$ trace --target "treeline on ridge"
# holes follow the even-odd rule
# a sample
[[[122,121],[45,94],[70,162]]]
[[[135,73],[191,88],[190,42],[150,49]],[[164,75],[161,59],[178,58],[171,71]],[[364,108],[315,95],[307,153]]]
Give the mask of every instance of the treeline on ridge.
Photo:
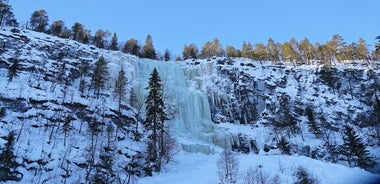
[[[147,35],[144,45],[141,45],[138,40],[132,38],[124,42],[119,42],[117,33],[112,34],[108,30],[98,29],[93,36],[90,30],[85,27],[82,23],[76,22],[69,29],[63,20],[55,20],[49,26],[49,18],[47,13],[43,8],[32,13],[31,17],[24,26],[28,29],[39,32],[43,32],[55,36],[62,38],[71,39],[86,44],[91,44],[99,48],[111,50],[117,50],[140,57],[167,61],[172,60],[180,61],[188,59],[203,59],[213,57],[241,57],[248,58],[259,61],[277,61],[298,62],[302,61],[303,64],[310,64],[314,61],[319,61],[326,65],[347,60],[362,60],[364,61],[380,59],[380,35],[376,38],[378,41],[374,50],[370,50],[368,45],[364,39],[359,38],[357,42],[347,43],[341,35],[333,35],[331,39],[325,43],[311,43],[308,38],[298,41],[293,38],[283,44],[275,41],[270,37],[266,43],[257,43],[243,42],[240,49],[228,45],[224,48],[217,37],[212,41],[207,41],[200,50],[195,44],[185,44],[181,56],[174,58],[167,48],[162,55],[156,51],[153,45],[153,40],[151,35]],[[13,14],[12,9],[7,0],[0,0],[0,26],[11,26],[18,27],[19,25]]]

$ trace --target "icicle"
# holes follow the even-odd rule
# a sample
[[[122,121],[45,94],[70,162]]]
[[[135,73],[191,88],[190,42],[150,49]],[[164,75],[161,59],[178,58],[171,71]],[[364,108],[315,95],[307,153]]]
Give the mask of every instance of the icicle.
[[[153,69],[156,68],[160,74],[163,85],[164,91],[171,103],[171,104],[175,104],[178,109],[177,113],[172,120],[167,122],[173,130],[174,134],[182,139],[188,139],[205,142],[202,144],[191,144],[182,143],[183,149],[190,152],[200,152],[208,154],[213,153],[213,149],[208,145],[216,145],[224,147],[231,148],[230,137],[226,135],[223,131],[217,129],[211,119],[210,105],[209,104],[207,95],[200,90],[204,90],[204,83],[200,77],[204,73],[210,74],[213,70],[213,62],[203,64],[199,67],[188,67],[184,66],[184,63],[170,62],[162,62],[143,59],[138,61],[137,81],[139,81],[137,86],[138,96],[142,101],[148,91],[145,89],[148,84],[148,80]],[[195,89],[192,85],[196,84]]]

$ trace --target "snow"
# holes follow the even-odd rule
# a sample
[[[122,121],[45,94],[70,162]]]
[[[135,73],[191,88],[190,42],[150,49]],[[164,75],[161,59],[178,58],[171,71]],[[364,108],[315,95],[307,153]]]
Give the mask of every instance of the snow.
[[[263,172],[268,174],[268,178],[272,178],[277,175],[280,177],[280,183],[287,184],[294,183],[295,180],[294,173],[299,166],[303,167],[310,173],[319,180],[321,184],[347,184],[370,183],[376,184],[376,182],[380,181],[380,175],[372,174],[358,168],[350,168],[342,165],[323,162],[303,156],[268,155],[243,154],[238,154],[237,157],[239,161],[239,170],[238,183],[243,184],[246,171],[251,167],[254,168],[261,167]],[[209,155],[197,153],[191,153],[181,152],[176,158],[174,163],[167,166],[162,173],[157,173],[152,177],[147,177],[139,179],[139,184],[165,184],[169,183],[188,184],[206,184],[219,183],[217,171],[217,162],[219,158],[218,154]]]
[[[210,104],[218,104],[222,101],[228,101],[234,96],[225,90],[232,87],[228,80],[217,74],[218,61],[226,58],[177,62],[172,61],[166,62],[143,59],[117,52],[99,49],[70,40],[58,38],[22,29],[20,35],[24,35],[31,39],[28,49],[22,50],[19,58],[29,60],[24,66],[38,65],[54,74],[57,70],[52,66],[55,61],[46,59],[46,53],[39,47],[45,45],[64,44],[67,49],[80,50],[88,54],[65,62],[75,63],[79,60],[89,60],[91,65],[98,56],[104,56],[109,63],[110,83],[104,93],[112,97],[112,83],[122,67],[126,72],[128,83],[128,93],[134,89],[141,101],[147,94],[148,80],[153,69],[157,67],[164,85],[164,91],[175,116],[167,123],[182,149],[173,162],[165,166],[162,173],[155,173],[153,177],[144,177],[137,179],[140,184],[180,183],[219,183],[216,164],[223,146],[231,150],[232,141],[237,139],[239,133],[255,141],[259,150],[259,154],[236,154],[240,162],[238,183],[243,183],[244,173],[250,167],[256,168],[260,166],[269,177],[279,176],[281,183],[294,183],[293,173],[298,166],[304,167],[323,183],[374,183],[380,180],[380,175],[371,173],[358,168],[351,168],[344,165],[326,162],[299,155],[285,156],[277,149],[273,149],[268,152],[263,151],[264,146],[272,144],[273,132],[260,121],[253,125],[244,125],[228,123],[215,124],[211,119]],[[24,182],[42,183],[45,179],[52,183],[60,183],[63,171],[55,168],[64,165],[72,169],[72,175],[67,183],[78,183],[85,174],[84,169],[77,169],[76,163],[85,163],[90,146],[88,126],[77,121],[72,122],[75,133],[68,134],[66,146],[64,145],[62,132],[51,134],[51,128],[45,126],[44,116],[53,117],[66,115],[70,110],[61,104],[65,102],[77,103],[87,106],[90,110],[108,113],[117,108],[117,102],[111,98],[104,97],[97,99],[90,95],[89,91],[84,92],[89,98],[82,97],[77,89],[80,81],[75,81],[67,89],[59,84],[53,92],[51,89],[54,83],[41,80],[40,71],[23,72],[11,82],[6,79],[6,68],[0,68],[0,97],[15,100],[22,96],[29,103],[24,105],[27,110],[23,113],[10,113],[3,120],[13,124],[1,124],[0,135],[4,136],[11,130],[16,130],[20,138],[16,145],[17,154],[31,161],[50,161],[45,167],[55,172],[49,172],[21,169],[24,174]],[[266,111],[266,104],[276,103],[275,93],[287,93],[292,99],[300,98],[318,107],[317,111],[332,115],[338,111],[348,115],[348,108],[360,107],[361,103],[357,99],[345,101],[337,97],[327,86],[319,85],[317,89],[313,88],[316,78],[315,72],[319,70],[318,65],[296,67],[287,63],[280,65],[270,62],[261,63],[237,57],[231,65],[223,65],[224,68],[234,72],[240,78],[241,71],[258,81],[257,88],[262,96],[269,95],[268,99],[259,101],[259,111]],[[307,146],[315,148],[323,143],[309,133],[303,119],[301,128],[306,133],[292,137],[289,141],[300,148]],[[129,137],[122,137],[126,139],[116,143],[121,152],[130,155],[144,148],[144,143],[134,141]],[[130,161],[123,155],[116,154],[115,159],[115,171],[120,172],[120,178],[126,178],[123,168]],[[286,86],[272,91],[266,86],[278,86],[277,82],[284,78],[287,69],[290,73]],[[47,101],[40,109],[29,109],[32,100]],[[379,160],[380,148],[375,146],[370,148],[371,153]],[[0,39],[6,36],[15,36],[7,29],[1,31]],[[35,162],[28,165],[27,169],[41,167]],[[100,147],[106,144],[105,140],[99,139]],[[339,143],[338,133],[331,136]],[[71,161],[71,165],[63,162],[64,157]],[[12,54],[7,52],[2,57],[9,58]],[[122,113],[132,116],[133,110]],[[336,66],[340,71],[346,66]],[[319,89],[318,97],[312,95]],[[326,101],[336,102],[327,106]],[[0,138],[0,145],[4,145],[4,140]],[[379,167],[374,169],[375,173],[380,171]],[[65,100],[62,92],[67,92]],[[298,85],[302,85],[303,89],[298,89]],[[28,117],[23,120],[16,117]],[[107,137],[104,133],[98,137]],[[279,70],[279,65],[286,70]],[[241,80],[238,85],[245,85]],[[300,81],[295,80],[299,74]]]

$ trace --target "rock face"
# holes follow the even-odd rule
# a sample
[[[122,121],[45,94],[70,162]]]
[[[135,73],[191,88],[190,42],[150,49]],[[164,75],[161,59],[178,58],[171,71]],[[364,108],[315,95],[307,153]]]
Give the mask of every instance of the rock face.
[[[16,132],[16,141],[14,148],[17,153],[17,159],[21,166],[20,170],[23,174],[23,181],[27,183],[62,182],[68,181],[78,183],[91,180],[99,173],[118,173],[118,176],[112,175],[112,179],[119,177],[124,178],[129,174],[138,175],[141,170],[138,166],[136,159],[141,158],[141,151],[144,145],[138,142],[134,135],[142,129],[137,126],[136,109],[131,106],[129,102],[121,103],[120,110],[112,89],[118,72],[122,67],[126,71],[128,79],[133,79],[137,58],[117,52],[110,52],[98,49],[69,40],[55,38],[48,35],[25,30],[13,29],[0,31],[0,39],[4,45],[0,57],[0,86],[0,108],[5,111],[0,118],[1,136],[5,136],[11,131]],[[102,90],[102,94],[97,98],[92,89],[91,79],[94,63],[101,56],[107,57],[109,76],[106,85],[107,90]],[[11,80],[7,77],[8,68],[18,60],[17,75]],[[0,145],[4,145],[7,141],[1,138]],[[129,84],[127,91],[132,88]],[[106,181],[112,181],[108,177]]]
[[[296,139],[291,136],[300,135],[302,140],[310,138],[307,116],[304,111],[306,107],[313,109],[314,116],[318,124],[322,126],[323,134],[333,134],[335,139],[339,139],[339,133],[344,125],[349,124],[364,128],[360,130],[365,135],[370,128],[371,134],[364,137],[372,145],[380,143],[375,139],[378,126],[371,126],[370,122],[376,121],[374,114],[375,99],[380,97],[380,81],[379,62],[351,62],[333,66],[305,65],[295,66],[289,63],[279,63],[265,62],[261,63],[244,59],[215,58],[211,60],[197,61],[201,64],[196,64],[192,61],[187,61],[190,69],[203,71],[199,78],[200,89],[209,96],[211,114],[213,122],[219,124],[229,123],[238,124],[248,124],[253,130],[247,134],[259,133],[255,129],[265,126],[272,130],[267,135],[263,135],[266,143],[260,142],[247,144],[258,141],[253,138],[258,135],[241,136],[242,132],[236,132],[233,136],[233,148],[247,150],[263,150],[266,144],[276,149],[280,135],[285,135],[290,139]],[[300,148],[293,151],[301,154],[305,153]],[[295,146],[299,146],[297,142],[293,142]],[[325,141],[321,136],[321,141]],[[289,121],[294,123],[287,124]]]
[[[363,113],[365,113],[371,109],[376,97],[379,96],[378,90],[380,85],[379,76],[379,69],[377,65],[370,66],[366,63],[347,63],[343,65],[326,67],[320,66],[298,66],[294,67],[292,64],[274,63],[268,62],[262,64],[244,59],[232,59],[222,58],[215,61],[208,61],[213,63],[214,70],[210,76],[203,77],[210,80],[202,83],[212,84],[205,87],[205,92],[209,95],[213,122],[218,123],[229,122],[243,124],[254,124],[259,121],[263,121],[270,120],[271,116],[276,114],[280,109],[279,104],[285,96],[289,101],[290,108],[294,109],[297,116],[303,116],[303,110],[306,106],[310,106],[314,108],[318,114],[324,115],[334,120],[353,120]],[[331,109],[335,109],[328,113]]]
[[[2,29],[0,33],[0,109],[0,148],[7,142],[5,138],[9,132],[14,131],[16,141],[14,147],[19,167],[18,172],[22,174],[22,181],[29,183],[60,182],[79,183],[95,179],[100,176],[106,181],[113,182],[118,179],[126,180],[130,176],[137,176],[141,174],[146,146],[144,142],[146,138],[141,123],[144,116],[143,105],[149,76],[152,69],[157,68],[163,80],[166,97],[167,111],[171,118],[167,124],[180,143],[184,151],[211,154],[216,153],[219,146],[245,153],[264,154],[279,154],[283,145],[279,145],[281,138],[286,137],[290,148],[289,152],[346,164],[328,151],[325,143],[342,144],[340,129],[346,124],[355,126],[364,139],[367,145],[376,148],[378,141],[379,124],[373,123],[376,98],[380,98],[380,66],[378,62],[354,62],[328,67],[313,65],[294,66],[288,63],[257,62],[241,58],[213,58],[205,60],[187,60],[183,62],[165,62],[143,59],[113,51],[107,51],[72,41],[21,29]],[[94,93],[92,79],[94,64],[102,55],[107,62],[109,75],[99,97]],[[120,107],[113,89],[118,72],[122,67],[128,80],[126,96]],[[313,109],[316,121],[322,128],[324,136],[318,137],[309,132],[307,116],[303,110],[307,107]],[[8,68],[18,61],[17,74],[10,81]]]

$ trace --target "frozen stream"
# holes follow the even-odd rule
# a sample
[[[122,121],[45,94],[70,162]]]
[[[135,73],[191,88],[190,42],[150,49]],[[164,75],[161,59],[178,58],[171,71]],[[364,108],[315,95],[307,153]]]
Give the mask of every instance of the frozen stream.
[[[166,106],[170,106],[174,113],[174,118],[166,122],[169,126],[173,134],[181,144],[184,151],[191,152],[200,152],[209,154],[214,152],[213,145],[215,145],[230,148],[230,139],[222,129],[215,126],[211,119],[210,108],[207,95],[199,90],[202,84],[197,80],[203,71],[197,71],[185,66],[185,63],[152,61],[147,59],[140,59],[137,64],[136,80],[139,82],[136,88],[139,100],[143,98],[149,93],[146,89],[152,71],[155,67],[160,75],[163,86]]]

